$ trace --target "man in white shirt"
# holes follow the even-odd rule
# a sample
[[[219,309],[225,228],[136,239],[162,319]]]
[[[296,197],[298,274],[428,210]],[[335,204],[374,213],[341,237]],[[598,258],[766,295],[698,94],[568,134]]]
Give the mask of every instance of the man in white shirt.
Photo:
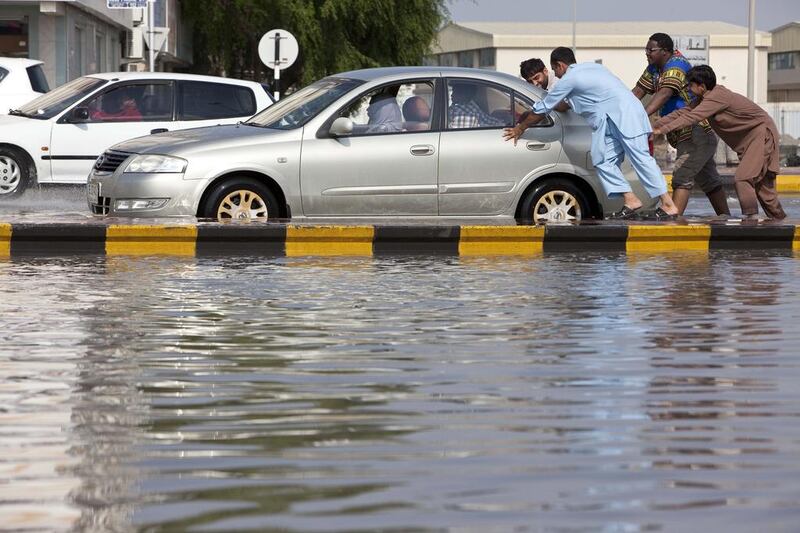
[[[560,80],[558,85],[542,100],[535,103],[531,113],[513,128],[507,128],[504,132],[504,139],[516,142],[526,129],[540,121],[565,100],[575,112],[584,117],[592,127],[591,158],[608,198],[622,196],[624,206],[620,211],[611,214],[609,218],[624,219],[635,218],[643,203],[632,191],[620,168],[621,164],[627,156],[650,198],[660,198],[662,205],[655,212],[655,219],[674,219],[678,210],[667,191],[665,178],[648,150],[648,138],[652,130],[649,119],[640,102],[622,82],[602,65],[594,63],[577,63],[573,51],[565,47],[557,47],[551,54],[550,63],[555,74]]]

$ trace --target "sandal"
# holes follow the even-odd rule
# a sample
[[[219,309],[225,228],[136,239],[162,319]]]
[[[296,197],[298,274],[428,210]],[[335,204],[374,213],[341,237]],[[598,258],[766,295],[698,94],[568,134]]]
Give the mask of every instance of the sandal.
[[[659,206],[655,211],[652,216],[647,218],[651,219],[668,221],[666,220],[676,220],[678,216],[677,214],[669,214]]]
[[[635,218],[637,214],[641,208],[641,206],[637,208],[633,209],[627,206],[623,206],[621,210],[616,212],[612,212],[607,218],[609,220],[627,220]]]

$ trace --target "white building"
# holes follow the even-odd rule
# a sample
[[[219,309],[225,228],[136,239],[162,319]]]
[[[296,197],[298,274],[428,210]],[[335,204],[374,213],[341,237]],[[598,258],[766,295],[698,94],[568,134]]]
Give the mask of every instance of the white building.
[[[143,42],[141,28],[147,24],[147,11],[142,9],[108,9],[106,0],[0,0],[0,56],[23,57],[44,61],[44,71],[51,89],[84,74],[132,69],[141,71],[146,67],[147,49]],[[168,38],[157,63],[156,70],[170,70],[176,66],[185,66],[191,63],[191,38],[187,29],[181,25],[179,0],[156,0],[154,7],[155,26],[170,27]]]
[[[708,36],[707,58],[718,77],[718,82],[741,94],[747,94],[747,72],[748,28],[721,22],[617,22],[595,23],[578,22],[576,26],[576,58],[579,62],[600,61],[632,88],[647,65],[644,49],[650,35],[660,32],[675,36]],[[557,46],[572,46],[572,23],[564,22],[461,22],[447,24],[438,34],[438,39],[426,61],[430,64],[486,68],[519,75],[519,62],[532,57],[540,57],[548,66],[550,52]],[[756,32],[756,48],[754,98],[757,102],[767,102],[767,52],[771,44],[771,35],[767,32]]]

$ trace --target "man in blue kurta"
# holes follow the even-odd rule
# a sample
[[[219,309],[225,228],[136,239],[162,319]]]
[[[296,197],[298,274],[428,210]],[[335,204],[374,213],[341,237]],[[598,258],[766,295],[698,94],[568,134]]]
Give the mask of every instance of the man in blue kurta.
[[[574,54],[570,48],[558,47],[551,54],[551,67],[560,81],[544,99],[535,104],[531,114],[513,128],[507,128],[504,132],[504,139],[516,141],[526,129],[541,120],[554,109],[558,109],[561,102],[566,101],[573,110],[587,119],[592,128],[592,139],[591,152],[592,161],[606,193],[609,197],[622,196],[624,205],[620,211],[611,214],[610,218],[630,219],[636,217],[643,203],[633,192],[620,167],[626,155],[630,158],[631,163],[650,198],[661,198],[661,206],[656,210],[655,218],[665,219],[674,218],[678,211],[667,191],[665,178],[649,151],[648,139],[652,130],[648,117],[639,101],[623,83],[602,65],[594,63],[576,63]]]

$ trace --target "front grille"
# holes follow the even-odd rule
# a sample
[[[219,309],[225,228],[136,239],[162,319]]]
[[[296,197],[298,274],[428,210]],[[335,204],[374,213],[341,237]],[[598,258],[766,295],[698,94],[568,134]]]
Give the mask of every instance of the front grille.
[[[111,197],[98,196],[97,203],[92,203],[91,206],[93,214],[102,215],[108,215],[110,210],[111,201]]]
[[[94,167],[96,171],[103,172],[113,173],[128,157],[132,155],[131,153],[111,150],[108,150],[97,160]]]

